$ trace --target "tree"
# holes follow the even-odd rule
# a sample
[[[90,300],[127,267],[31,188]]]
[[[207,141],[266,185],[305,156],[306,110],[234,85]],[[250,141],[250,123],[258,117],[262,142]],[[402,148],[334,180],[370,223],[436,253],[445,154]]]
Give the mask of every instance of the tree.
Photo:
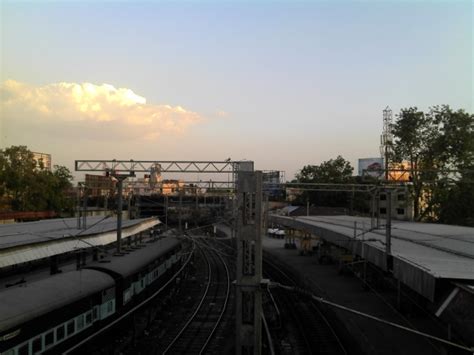
[[[452,211],[455,201],[460,201],[460,191],[463,191],[462,196],[469,196],[474,185],[467,184],[468,180],[467,176],[474,166],[474,147],[473,116],[462,110],[454,111],[448,106],[433,106],[426,114],[415,107],[402,109],[392,129],[394,137],[392,161],[397,163],[408,162],[408,168],[412,183],[410,191],[414,205],[414,216],[415,220],[425,219],[430,216],[447,222],[449,220],[459,222],[459,218],[446,217],[453,216]],[[464,202],[456,208],[461,211],[470,205]],[[461,189],[460,183],[464,184]]]
[[[308,165],[303,167],[295,177],[298,182],[309,183],[307,182],[316,183],[348,183],[352,178],[353,166],[340,155],[335,159],[331,159],[322,163],[318,166],[314,165]]]
[[[453,111],[447,106],[441,106],[432,108],[432,114],[440,128],[441,134],[438,143],[438,147],[440,154],[440,159],[446,172],[440,174],[440,181],[437,185],[436,202],[436,213],[439,221],[443,223],[474,226],[474,115],[468,113],[463,110]]]
[[[411,189],[412,199],[414,203],[414,219],[419,219],[422,214],[422,196],[429,206],[424,209],[426,214],[432,205],[429,199],[430,193],[424,189],[427,181],[430,181],[436,177],[435,171],[439,166],[437,159],[439,155],[438,147],[436,143],[439,138],[439,133],[432,115],[426,115],[415,107],[405,109],[402,109],[395,124],[393,125],[392,130],[394,136],[393,149],[393,160],[399,163],[408,162],[408,170],[413,184]]]
[[[354,169],[349,162],[339,155],[336,159],[331,159],[319,165],[306,165],[297,173],[293,182],[300,183],[330,183],[334,184],[347,183],[351,183],[353,180],[352,173]],[[339,192],[307,191],[297,200],[297,203],[306,203],[307,202],[321,206],[338,207],[348,207],[348,200],[349,200],[347,192]]]
[[[60,212],[71,207],[70,201],[65,196],[65,191],[71,187],[72,176],[70,172],[66,167],[55,165],[53,172],[46,170],[41,162],[37,165],[32,152],[28,150],[26,146],[13,146],[0,151],[0,192],[2,199],[10,202],[11,208],[16,211],[33,211],[52,210]]]
[[[26,197],[35,180],[35,175],[34,173],[36,165],[33,153],[28,150],[26,146],[13,146],[4,150],[0,150],[0,184],[2,187],[2,195],[7,195],[10,197],[13,210],[24,211],[27,203]]]

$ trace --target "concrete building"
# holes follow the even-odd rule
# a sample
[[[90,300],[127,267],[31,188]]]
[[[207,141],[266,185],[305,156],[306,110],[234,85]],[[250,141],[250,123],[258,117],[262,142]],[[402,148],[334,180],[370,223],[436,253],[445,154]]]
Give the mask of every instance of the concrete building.
[[[401,188],[403,189],[396,190],[391,193],[391,216],[393,219],[410,221],[413,220],[414,213],[413,202],[407,187]],[[379,196],[378,206],[379,212],[381,218],[386,218],[389,212],[388,210],[389,206],[388,195],[386,192],[381,192]]]
[[[167,179],[162,181],[160,188],[162,194],[165,195],[170,195],[179,193],[180,189],[184,188],[184,182],[180,180],[175,180]]]
[[[112,196],[115,191],[115,184],[116,184],[115,180],[103,175],[99,175],[85,174],[85,181],[86,185],[89,190],[88,195],[93,197],[104,196]]]
[[[51,154],[36,152],[32,152],[35,160],[37,169],[41,169],[41,165],[42,166],[44,170],[52,171],[52,163]]]

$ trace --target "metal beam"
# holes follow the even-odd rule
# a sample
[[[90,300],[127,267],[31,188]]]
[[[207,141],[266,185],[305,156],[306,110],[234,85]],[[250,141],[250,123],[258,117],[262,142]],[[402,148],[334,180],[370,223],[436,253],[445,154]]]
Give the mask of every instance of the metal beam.
[[[97,171],[121,173],[133,171],[136,172],[148,172],[158,168],[160,172],[175,173],[232,173],[241,169],[241,167],[247,165],[251,166],[251,170],[253,170],[253,161],[187,161],[133,160],[75,160],[75,171],[88,171],[90,172]]]

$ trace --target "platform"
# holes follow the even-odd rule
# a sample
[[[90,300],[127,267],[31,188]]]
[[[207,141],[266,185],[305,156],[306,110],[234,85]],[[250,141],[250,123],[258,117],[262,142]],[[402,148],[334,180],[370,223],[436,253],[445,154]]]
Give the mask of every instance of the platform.
[[[463,281],[469,282],[474,281],[474,228],[458,226],[400,221],[392,221],[391,242],[391,254],[393,258],[393,275],[402,282],[430,300],[434,302],[437,280],[444,279]],[[356,255],[361,256],[363,244],[365,258],[382,269],[387,271],[387,257],[385,247],[386,237],[383,219],[379,228],[371,228],[372,224],[370,218],[347,216],[324,216],[290,217],[271,215],[269,222],[292,228],[304,229],[321,238],[346,249]]]

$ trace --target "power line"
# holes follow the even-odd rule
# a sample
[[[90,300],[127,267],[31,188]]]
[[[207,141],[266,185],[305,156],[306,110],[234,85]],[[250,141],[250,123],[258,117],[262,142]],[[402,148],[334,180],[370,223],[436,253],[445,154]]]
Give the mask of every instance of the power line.
[[[340,309],[344,311],[358,315],[395,328],[433,340],[463,350],[470,352],[472,354],[474,354],[474,348],[472,347],[470,348],[466,346],[426,333],[389,321],[354,309],[325,299],[317,296],[303,289],[296,287],[284,285],[280,283],[276,282],[271,282],[269,286],[278,287],[290,291],[302,294],[309,297],[314,300],[320,303],[328,305],[332,307]]]

